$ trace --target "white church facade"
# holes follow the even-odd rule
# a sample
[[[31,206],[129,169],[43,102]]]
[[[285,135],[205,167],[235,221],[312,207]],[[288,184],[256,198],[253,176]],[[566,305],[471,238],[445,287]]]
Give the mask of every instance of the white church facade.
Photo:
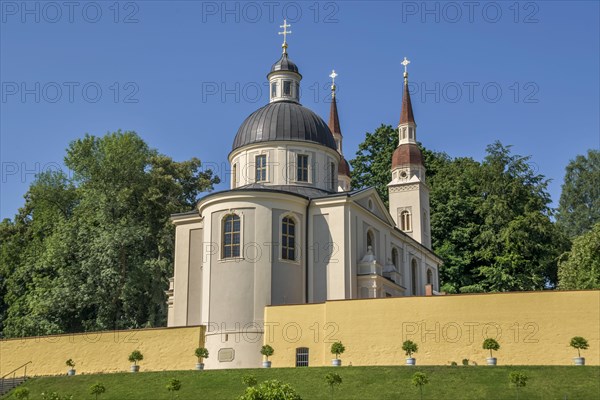
[[[405,71],[402,109],[398,131],[398,146],[393,156],[388,209],[373,188],[354,190],[350,187],[350,170],[342,152],[342,136],[336,103],[334,82],[329,123],[300,104],[299,90],[302,77],[297,66],[289,59],[285,38],[282,56],[272,67],[267,77],[270,84],[270,102],[250,115],[239,128],[228,158],[232,173],[230,190],[209,194],[198,201],[194,211],[171,216],[176,229],[174,274],[168,292],[168,327],[206,325],[205,344],[211,355],[205,362],[208,369],[259,367],[261,361],[260,348],[263,343],[265,306],[273,305],[319,303],[329,300],[416,296],[439,290],[438,272],[441,261],[431,250],[428,190],[422,156],[416,141],[416,129]]]

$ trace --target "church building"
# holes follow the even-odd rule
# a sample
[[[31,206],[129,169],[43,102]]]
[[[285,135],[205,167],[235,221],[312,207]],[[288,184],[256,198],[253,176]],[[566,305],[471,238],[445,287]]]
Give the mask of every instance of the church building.
[[[174,274],[168,292],[168,327],[206,325],[205,344],[211,355],[205,362],[208,369],[260,367],[264,328],[264,308],[270,305],[321,303],[330,300],[362,299],[436,294],[439,289],[438,269],[442,261],[431,250],[429,197],[423,158],[416,140],[416,126],[409,93],[405,58],[404,87],[398,134],[398,145],[392,157],[392,180],[389,184],[389,208],[385,206],[374,188],[351,189],[350,167],[343,154],[343,139],[336,99],[335,72],[332,73],[332,100],[328,123],[300,103],[300,69],[289,57],[286,39],[288,25],[284,22],[282,55],[269,71],[270,102],[244,119],[234,139],[229,157],[231,181],[230,190],[211,193],[200,199],[193,211],[171,216],[176,229]]]

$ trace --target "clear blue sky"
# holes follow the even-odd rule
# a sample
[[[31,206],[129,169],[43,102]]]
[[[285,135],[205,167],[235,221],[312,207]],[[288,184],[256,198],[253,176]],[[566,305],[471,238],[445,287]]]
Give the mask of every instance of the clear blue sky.
[[[64,152],[69,142],[87,133],[99,135],[120,129],[137,131],[151,146],[179,161],[195,157],[217,166],[218,173],[225,164],[237,129],[245,117],[268,101],[265,76],[280,54],[281,36],[276,35],[286,12],[293,32],[288,40],[290,58],[297,63],[304,78],[302,103],[326,119],[328,115],[327,88],[332,67],[338,72],[339,107],[346,159],[351,159],[365,134],[383,123],[396,125],[400,114],[403,57],[408,56],[418,137],[426,147],[456,156],[483,157],[486,145],[498,140],[514,146],[515,153],[530,155],[538,171],[553,180],[549,188],[555,204],[558,200],[566,164],[577,155],[600,146],[599,62],[600,12],[598,2],[365,2],[219,2],[171,1],[95,2],[19,2],[1,1],[0,69],[2,86],[0,123],[2,164],[0,218],[13,217],[37,171],[62,167]]]

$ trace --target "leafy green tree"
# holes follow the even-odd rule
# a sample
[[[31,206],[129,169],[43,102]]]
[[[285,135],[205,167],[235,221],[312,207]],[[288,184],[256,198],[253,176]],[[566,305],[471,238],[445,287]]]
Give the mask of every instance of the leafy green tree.
[[[572,338],[570,342],[570,346],[578,350],[578,357],[581,357],[580,350],[585,350],[589,348],[589,346],[588,342],[585,338],[578,336]]]
[[[490,358],[494,357],[492,351],[497,351],[500,349],[500,345],[495,339],[491,338],[486,338],[483,343],[482,348],[490,351]]]
[[[563,290],[590,289],[600,289],[600,222],[595,224],[590,231],[579,236],[574,239],[571,250],[560,257],[558,270],[559,288]]]
[[[261,347],[260,353],[265,356],[267,361],[268,361],[269,357],[273,355],[274,354],[274,350],[273,347],[267,344]]]
[[[94,395],[96,400],[97,400],[100,395],[106,392],[106,390],[105,386],[101,383],[96,383],[91,386],[90,386],[89,390],[90,394]]]
[[[180,390],[182,385],[180,380],[179,380],[175,378],[171,378],[168,383],[166,387],[169,392],[171,392],[171,397],[174,398],[176,392]]]
[[[268,380],[256,386],[247,387],[244,394],[238,400],[302,400],[295,390],[289,384],[281,382],[277,380]]]
[[[538,290],[554,286],[557,280],[557,259],[569,243],[552,221],[552,211],[549,207],[550,199],[547,189],[547,180],[532,168],[529,157],[512,154],[510,147],[497,142],[487,147],[487,155],[481,163],[468,159],[455,159],[438,172],[431,183],[431,216],[433,248],[445,261],[440,271],[443,290],[450,292],[485,292]]]
[[[411,359],[413,354],[418,352],[418,345],[412,341],[411,340],[407,340],[403,342],[402,346],[402,350],[405,351],[405,355]]]
[[[421,372],[416,372],[412,377],[412,383],[415,387],[419,388],[421,400],[423,399],[423,387],[427,384],[429,383],[429,379],[427,375],[425,373]]]
[[[391,162],[393,153],[398,144],[398,131],[390,125],[383,124],[372,133],[367,132],[365,139],[359,146],[355,158],[349,161],[352,168],[352,172],[351,183],[353,188],[358,189],[366,187],[375,187],[378,193],[386,205],[388,204],[388,191],[387,186],[391,180]]]
[[[335,355],[337,360],[339,356],[339,355],[345,352],[345,347],[342,343],[341,341],[335,341],[331,346],[331,353]]]
[[[528,380],[528,376],[524,374],[519,372],[514,371],[509,374],[509,377],[510,385],[516,388],[517,398],[517,400],[519,399],[520,389],[520,388],[525,387]]]
[[[202,171],[199,159],[177,162],[151,148],[135,133],[121,131],[98,137],[88,135],[71,143],[68,148],[65,163],[72,173],[68,175],[60,171],[46,172],[38,175],[25,196],[25,203],[13,220],[5,220],[0,225],[0,315],[2,334],[9,337],[109,329],[122,329],[164,325],[166,318],[165,289],[172,274],[174,230],[168,218],[171,214],[192,209],[199,194],[210,189],[219,181],[210,170]]]
[[[128,361],[134,363],[134,365],[137,365],[138,362],[143,360],[144,358],[143,354],[138,350],[134,350],[128,357]]]
[[[197,349],[196,347],[195,353],[194,353],[198,360],[198,363],[202,363],[203,361],[203,359],[207,359],[209,356],[209,350],[204,347],[198,347]]]
[[[331,392],[331,397],[333,400],[334,396],[334,390],[336,386],[340,386],[343,382],[342,378],[339,374],[335,373],[327,373],[325,376],[325,380],[328,385],[330,386]]]
[[[593,150],[589,149],[587,155],[579,155],[567,165],[558,209],[557,222],[571,238],[578,236],[592,229],[595,224],[600,223],[600,150]]]

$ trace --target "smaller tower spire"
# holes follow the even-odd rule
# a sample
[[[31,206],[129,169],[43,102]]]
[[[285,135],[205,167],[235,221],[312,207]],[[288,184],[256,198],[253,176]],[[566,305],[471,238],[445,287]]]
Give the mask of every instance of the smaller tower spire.
[[[341,149],[341,132],[338,114],[337,107],[336,95],[336,91],[335,78],[339,75],[332,69],[332,73],[328,76],[332,78],[332,83],[331,87],[332,93],[332,99],[330,109],[330,114],[328,126],[333,134],[337,144],[338,152],[342,153]],[[337,135],[340,135],[340,140],[338,140]]]
[[[408,77],[407,66],[411,62],[405,57],[401,64],[404,66],[404,90],[403,95],[401,115],[400,120],[400,124],[410,123],[415,124],[414,118],[408,85]]]
[[[336,91],[337,88],[335,83],[335,79],[338,75],[333,69],[332,72],[329,76],[332,80],[331,88],[332,92],[332,96],[328,126],[336,143],[337,150],[340,155],[337,174],[338,180],[338,192],[348,191],[351,190],[350,168],[348,163],[343,156],[342,147],[342,136],[337,108]]]
[[[286,19],[284,19],[284,24],[279,27],[284,29],[283,30],[282,32],[278,32],[279,35],[283,35],[284,40],[282,45],[283,53],[283,54],[287,54],[287,46],[288,48],[287,41],[287,35],[292,33],[293,32],[286,29],[292,26],[288,24]]]

